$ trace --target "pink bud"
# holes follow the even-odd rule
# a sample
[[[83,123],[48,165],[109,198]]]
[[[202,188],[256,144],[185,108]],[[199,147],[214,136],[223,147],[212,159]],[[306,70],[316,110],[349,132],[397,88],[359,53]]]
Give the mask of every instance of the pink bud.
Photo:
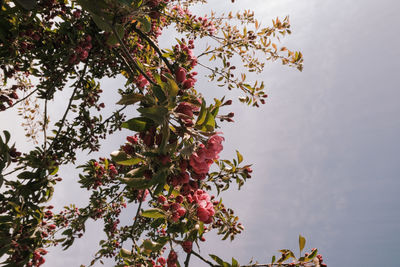
[[[175,73],[177,82],[180,83],[184,82],[186,79],[186,75],[187,73],[185,69],[181,67],[179,67]]]

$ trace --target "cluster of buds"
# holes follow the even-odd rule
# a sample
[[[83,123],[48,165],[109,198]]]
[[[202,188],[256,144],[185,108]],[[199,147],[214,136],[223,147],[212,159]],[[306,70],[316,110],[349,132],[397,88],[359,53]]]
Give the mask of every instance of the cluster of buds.
[[[112,163],[108,164],[107,169],[104,163],[105,159],[101,158],[99,162],[95,161],[93,161],[92,172],[92,179],[91,184],[88,188],[93,187],[91,188],[96,189],[104,183],[114,179],[113,178],[119,173],[116,166]]]
[[[197,57],[193,54],[194,45],[194,41],[193,40],[189,40],[187,46],[184,42],[183,38],[182,41],[180,45],[175,45],[174,48],[174,54],[177,58],[177,61],[182,63],[191,68],[195,67],[197,65],[198,61]]]
[[[69,63],[74,65],[84,61],[88,57],[89,53],[92,48],[92,39],[91,35],[86,35],[84,39],[78,43],[78,45],[74,50],[73,54],[71,55],[69,59]]]
[[[7,107],[5,106],[8,105],[9,107],[13,106],[13,99],[15,100],[19,98],[18,93],[17,95],[16,90],[11,90],[8,94],[0,93],[0,111],[4,111]]]
[[[167,201],[166,197],[162,195],[160,195],[157,200],[162,206],[162,208],[170,214],[170,219],[174,222],[176,222],[182,217],[186,214],[186,209],[183,207],[181,205],[184,199],[183,196],[179,195],[175,198],[175,202],[171,201]]]
[[[194,111],[198,111],[199,109],[198,107],[190,103],[186,102],[182,102],[176,107],[175,111],[178,115],[178,116],[182,121],[186,127],[190,127],[194,125],[193,117],[193,113]]]
[[[177,262],[178,258],[177,253],[173,250],[171,250],[168,256],[167,261],[167,266],[170,267],[177,267]]]
[[[12,162],[16,162],[18,157],[20,157],[22,153],[18,151],[17,150],[15,147],[11,147],[9,151],[10,159],[11,157]]]
[[[43,256],[47,254],[47,251],[45,249],[39,248],[38,250],[37,248],[33,254],[32,260],[26,265],[29,266],[33,266],[38,267],[45,263],[45,260]]]
[[[205,16],[206,17],[198,17],[192,14],[187,8],[183,9],[182,7],[177,5],[172,8],[172,11],[178,12],[179,16],[187,16],[190,21],[197,27],[201,29],[206,33],[210,35],[214,34],[216,30],[214,23]]]
[[[191,253],[193,245],[193,242],[189,240],[185,240],[187,241],[183,241],[181,245],[183,249],[186,253]]]
[[[197,72],[193,72],[188,74],[186,69],[182,67],[178,67],[175,72],[175,75],[177,83],[181,85],[181,87],[185,90],[192,88],[195,84],[197,80],[194,78],[197,74]]]
[[[54,224],[48,224],[47,221],[43,220],[41,223],[41,236],[44,238],[48,237],[56,228],[56,225]],[[47,209],[44,214],[44,219],[45,219],[49,220],[53,218],[53,212],[50,210],[54,207],[51,205],[45,208]]]

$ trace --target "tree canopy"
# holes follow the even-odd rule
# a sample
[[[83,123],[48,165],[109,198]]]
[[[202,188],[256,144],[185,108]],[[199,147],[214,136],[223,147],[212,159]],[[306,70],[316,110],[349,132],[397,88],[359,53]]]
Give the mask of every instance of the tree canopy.
[[[197,69],[208,75],[211,86],[241,91],[240,102],[255,107],[265,104],[267,96],[263,81],[250,81],[246,74],[250,72],[260,73],[267,61],[279,61],[283,64],[302,70],[303,59],[302,54],[279,45],[279,39],[291,33],[289,18],[275,18],[270,26],[264,28],[251,11],[221,14],[210,11],[208,15],[197,15],[195,6],[206,4],[206,0],[74,0],[2,0],[0,14],[0,60],[2,84],[0,94],[0,111],[5,115],[9,109],[18,108],[18,113],[25,121],[22,125],[26,138],[36,146],[30,151],[19,152],[18,145],[9,143],[12,132],[4,130],[0,140],[0,255],[4,261],[1,266],[40,266],[45,262],[46,248],[57,245],[67,249],[84,234],[86,222],[91,219],[103,221],[106,238],[100,242],[98,251],[90,266],[107,258],[114,258],[116,266],[189,266],[191,257],[197,257],[211,266],[240,266],[236,259],[226,262],[215,255],[205,258],[196,251],[209,231],[216,231],[222,239],[233,240],[244,228],[235,213],[221,201],[220,195],[235,185],[239,190],[252,175],[251,164],[246,164],[238,150],[235,159],[229,160],[218,157],[226,141],[220,129],[224,123],[233,123],[234,114],[228,109],[233,100],[223,97],[207,104],[200,88],[196,86]],[[78,184],[90,192],[89,204],[85,207],[67,206],[58,212],[52,212],[54,207],[48,204],[53,194],[55,184],[63,179],[58,174],[59,166],[72,164],[81,171]],[[315,249],[296,258],[291,250],[281,250],[282,255],[272,260],[271,265],[324,266],[322,258]],[[123,128],[132,131],[114,152],[104,151],[104,156],[84,163],[77,161],[77,153],[100,151],[108,137]],[[103,94],[120,96],[109,117],[104,114],[105,105],[100,101]],[[105,88],[101,81],[105,78],[124,79],[126,85],[122,89]],[[170,47],[161,47],[158,40],[166,29],[175,29],[177,38],[170,36]],[[137,210],[134,220],[128,223],[120,221],[120,216],[129,205]],[[48,106],[55,101],[63,101],[62,116],[58,117],[48,113]],[[207,40],[207,47],[202,50],[196,46],[202,40]],[[306,240],[300,235],[299,244],[301,254]],[[137,111],[135,116],[127,109],[133,106]],[[186,255],[178,255],[176,251],[182,248]],[[60,100],[66,92],[70,98]],[[241,62],[236,67],[233,62]]]

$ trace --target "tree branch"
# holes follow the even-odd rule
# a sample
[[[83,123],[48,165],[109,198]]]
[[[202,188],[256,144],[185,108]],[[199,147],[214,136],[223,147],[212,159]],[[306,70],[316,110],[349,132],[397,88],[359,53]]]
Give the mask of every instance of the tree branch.
[[[127,57],[133,65],[150,83],[154,85],[158,85],[139,67],[139,66],[129,52],[123,41],[118,34],[114,26],[112,26],[112,30],[114,35],[117,37],[118,41],[120,44],[125,55],[125,57]]]
[[[136,25],[134,25],[133,30],[137,33],[138,33],[140,37],[144,39],[152,46],[159,56],[164,62],[167,66],[168,68],[171,72],[172,74],[174,71],[173,67],[171,64],[168,60],[168,59],[164,57],[162,52],[158,46],[157,46],[153,40],[152,40],[146,35],[138,29],[137,30]]]
[[[25,100],[31,96],[32,95],[40,89],[38,88],[37,88],[31,92],[27,95],[14,103],[13,105],[6,108],[5,110],[9,109],[15,106],[21,102]]]
[[[212,267],[218,267],[218,265],[215,265],[211,262],[202,257],[201,255],[192,250],[191,254],[195,255],[197,257],[203,261],[204,262],[208,264]]]
[[[187,254],[185,262],[184,261],[185,267],[189,267],[190,258],[191,254],[191,252]]]

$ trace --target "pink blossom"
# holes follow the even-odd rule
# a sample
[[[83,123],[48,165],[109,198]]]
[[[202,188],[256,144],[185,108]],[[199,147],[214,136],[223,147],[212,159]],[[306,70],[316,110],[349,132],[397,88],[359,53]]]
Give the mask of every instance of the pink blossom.
[[[186,69],[182,68],[183,67],[179,67],[176,71],[175,73],[176,77],[178,83],[181,83],[185,81],[186,79],[186,73],[187,75]]]

